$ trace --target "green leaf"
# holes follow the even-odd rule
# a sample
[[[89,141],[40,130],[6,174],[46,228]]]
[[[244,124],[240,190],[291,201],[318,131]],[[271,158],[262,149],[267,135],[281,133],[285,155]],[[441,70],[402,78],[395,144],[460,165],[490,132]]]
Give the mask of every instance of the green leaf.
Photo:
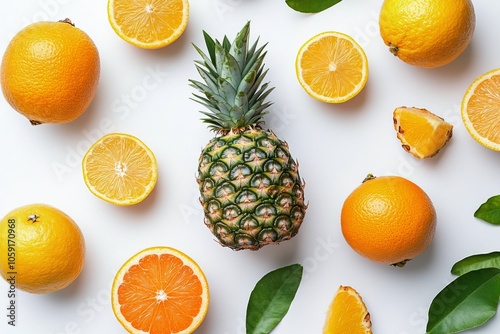
[[[454,264],[451,270],[452,273],[459,276],[471,271],[480,269],[489,268],[500,268],[500,252],[492,252],[487,254],[479,254],[470,256],[463,259]]]
[[[500,296],[500,269],[496,268],[486,268],[478,270],[471,271],[457,278],[443,289],[434,299],[431,304],[429,310],[426,334],[443,334],[456,333],[480,326],[490,319],[496,312]]]
[[[293,9],[300,12],[305,13],[317,13],[327,9],[342,1],[340,0],[286,0],[287,5]]]
[[[478,208],[474,214],[474,217],[478,218],[492,224],[500,225],[500,195],[497,195],[490,198]]]
[[[246,322],[246,334],[268,334],[279,324],[288,311],[300,284],[302,278],[303,268],[301,264],[294,264],[270,272],[260,279],[251,293],[247,307]]]
[[[214,41],[209,34],[204,31],[203,32],[204,38],[207,48],[208,52],[209,50],[210,61],[204,60],[208,63],[215,64],[215,43]],[[197,48],[198,52],[202,51],[198,48]]]
[[[250,21],[248,21],[242,29],[237,35],[231,46],[230,52],[236,60],[241,73],[244,66],[246,60],[248,47],[249,43],[250,25]]]

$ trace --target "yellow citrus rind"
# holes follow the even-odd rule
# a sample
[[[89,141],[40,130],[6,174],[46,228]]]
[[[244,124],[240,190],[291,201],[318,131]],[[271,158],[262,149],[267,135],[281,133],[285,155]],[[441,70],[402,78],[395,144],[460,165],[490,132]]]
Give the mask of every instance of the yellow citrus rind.
[[[6,257],[0,257],[0,274],[6,281],[14,275],[16,288],[20,290],[35,294],[48,294],[65,288],[77,279],[84,267],[86,249],[84,235],[75,221],[64,212],[52,206],[41,203],[34,203],[13,209],[0,220],[0,244],[4,245],[6,250]],[[8,262],[7,251],[7,245],[10,245],[9,256],[14,263]],[[15,236],[15,245],[11,242]]]

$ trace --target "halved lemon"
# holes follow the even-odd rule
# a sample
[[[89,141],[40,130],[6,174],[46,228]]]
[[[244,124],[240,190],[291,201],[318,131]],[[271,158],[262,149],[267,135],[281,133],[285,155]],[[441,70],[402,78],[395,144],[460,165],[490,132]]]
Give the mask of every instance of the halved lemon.
[[[447,122],[442,118],[425,109],[412,107],[397,107],[393,113],[393,117],[394,127],[397,133],[397,137],[401,142],[404,149],[416,157],[422,159],[435,156],[441,148],[445,146],[452,136],[453,130],[453,125]]]
[[[136,204],[145,199],[155,187],[158,175],[156,158],[151,150],[139,139],[128,134],[118,133],[112,133],[104,136],[94,143],[88,150],[83,159],[82,165],[84,180],[89,190],[96,196],[108,202],[122,206]]]
[[[131,44],[138,47],[148,49],[156,49],[164,47],[172,43],[179,38],[187,27],[189,16],[189,5],[188,0],[108,0],[108,19],[113,29],[122,39]]]
[[[296,59],[296,73],[299,83],[310,96],[320,101],[331,103],[341,103],[349,100],[358,94],[364,87],[368,78],[368,62],[366,54],[360,45],[350,36],[340,32],[328,31],[316,35],[303,44],[298,53]]]
[[[340,286],[337,291],[329,307],[325,324],[323,330],[323,334],[340,334],[344,333],[355,334],[372,334],[370,315],[359,293],[353,288],[349,286]]]
[[[117,319],[129,333],[146,334],[146,333],[157,334],[166,333],[170,334],[191,333],[202,323],[207,313],[209,304],[209,289],[206,277],[201,269],[195,261],[183,252],[170,247],[159,246],[145,249],[137,253],[124,263],[115,276],[112,286],[111,294],[112,308]]]
[[[463,98],[461,106],[461,113],[463,122],[470,135],[478,142],[482,145],[496,151],[500,151],[500,67],[483,74],[476,79],[468,88]]]

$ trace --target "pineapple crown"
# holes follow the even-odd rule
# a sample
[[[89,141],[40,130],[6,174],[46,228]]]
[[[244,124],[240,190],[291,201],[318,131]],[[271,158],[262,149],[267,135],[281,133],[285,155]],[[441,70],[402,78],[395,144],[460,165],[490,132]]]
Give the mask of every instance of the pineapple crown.
[[[199,61],[195,61],[195,65],[204,83],[194,80],[189,80],[191,85],[204,95],[193,94],[193,100],[205,106],[209,111],[200,111],[205,117],[201,120],[208,124],[209,129],[221,133],[227,133],[231,131],[238,132],[249,127],[260,127],[264,122],[262,117],[268,113],[266,109],[273,103],[265,102],[266,98],[274,88],[268,88],[269,82],[261,83],[268,71],[263,69],[264,65],[263,61],[267,52],[264,52],[265,45],[257,49],[258,40],[249,48],[250,23],[248,21],[232,42],[225,35],[222,44],[203,31],[205,41],[208,52],[208,57],[198,46],[192,44],[203,59]]]

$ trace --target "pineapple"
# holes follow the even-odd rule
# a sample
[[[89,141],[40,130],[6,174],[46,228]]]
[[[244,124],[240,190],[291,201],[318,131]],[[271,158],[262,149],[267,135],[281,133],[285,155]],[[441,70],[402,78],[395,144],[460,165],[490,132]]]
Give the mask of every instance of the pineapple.
[[[194,46],[203,59],[195,62],[197,70],[204,82],[189,79],[190,85],[203,94],[194,94],[194,100],[206,107],[208,111],[200,111],[204,116],[203,120],[216,135],[201,152],[197,176],[200,193],[200,201],[203,207],[205,224],[216,237],[219,243],[234,250],[257,250],[268,244],[276,244],[289,239],[297,234],[305,215],[307,207],[304,200],[304,183],[299,174],[298,164],[291,156],[287,143],[276,136],[272,130],[263,128],[264,123],[263,116],[268,113],[268,108],[272,103],[264,101],[273,89],[268,87],[269,83],[262,83],[268,71],[264,69],[265,45],[257,48],[258,40],[249,48],[250,23],[248,22],[237,35],[231,44],[226,35],[221,43],[213,39],[204,31],[204,36],[208,55],[195,45]]]

